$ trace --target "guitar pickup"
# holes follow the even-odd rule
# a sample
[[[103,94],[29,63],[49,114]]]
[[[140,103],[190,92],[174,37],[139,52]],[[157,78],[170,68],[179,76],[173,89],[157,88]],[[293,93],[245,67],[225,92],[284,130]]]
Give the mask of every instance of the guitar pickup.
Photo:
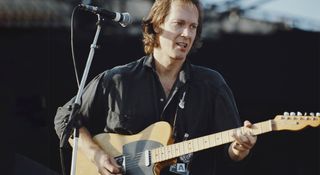
[[[147,166],[147,167],[151,165],[151,159],[150,152],[151,151],[148,150],[144,151],[145,159],[145,166]]]

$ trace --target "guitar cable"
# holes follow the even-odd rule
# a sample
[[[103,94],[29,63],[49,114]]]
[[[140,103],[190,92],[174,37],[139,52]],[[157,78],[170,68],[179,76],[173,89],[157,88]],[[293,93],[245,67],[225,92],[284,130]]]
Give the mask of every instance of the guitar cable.
[[[73,64],[74,69],[77,83],[78,88],[79,86],[79,81],[77,68],[75,59],[74,48],[74,31],[74,27],[73,27],[75,22],[74,21],[74,15],[77,9],[78,11],[79,7],[80,6],[75,6],[77,7],[74,7],[72,12],[70,25],[70,29],[71,37],[70,35],[71,52],[72,56]],[[67,175],[66,170],[66,164],[65,166],[66,161],[65,152],[66,154],[66,149],[63,148],[65,147],[60,147],[59,151],[60,155],[60,159],[61,169],[62,175]]]

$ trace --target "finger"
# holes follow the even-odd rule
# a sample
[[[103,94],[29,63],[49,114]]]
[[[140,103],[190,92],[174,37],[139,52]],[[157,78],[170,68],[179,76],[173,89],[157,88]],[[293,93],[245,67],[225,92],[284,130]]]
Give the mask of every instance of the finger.
[[[257,136],[252,135],[248,135],[247,137],[250,142],[251,145],[254,145],[255,144],[257,140]]]
[[[115,159],[111,159],[110,162],[112,165],[120,169],[121,169],[121,166],[117,163]]]
[[[248,150],[252,148],[252,145],[244,142],[240,143],[238,143],[243,150]]]
[[[238,143],[235,143],[233,147],[235,149],[239,151],[246,151],[247,149],[243,147],[244,146]]]
[[[257,135],[253,134],[253,130],[251,129],[245,129],[245,131],[244,135],[252,136],[256,138],[256,136]],[[253,124],[249,121],[247,119],[244,123],[244,127],[249,128],[253,128]]]
[[[242,133],[242,132],[239,128],[236,132],[236,133],[233,134],[232,137],[241,144],[243,142],[244,142],[248,141],[247,134],[246,133]]]
[[[237,144],[241,146],[241,150],[244,149],[251,149],[252,147],[251,140],[250,142],[249,137],[246,133],[245,135],[241,135],[237,136],[234,137]]]
[[[117,163],[115,159],[111,159],[111,161],[110,161],[113,166],[117,168],[117,171],[116,172],[121,174],[122,172],[123,174],[123,170],[122,166]]]
[[[253,136],[249,134],[245,133],[243,136],[242,138],[241,136],[240,143],[241,144],[250,149],[251,149],[256,142],[257,137],[255,136]]]
[[[99,171],[99,175],[112,175],[111,172],[109,172],[106,168],[103,168],[99,169],[98,173]]]
[[[116,174],[121,173],[119,168],[115,166],[110,166],[106,169],[110,172],[108,173]]]
[[[105,162],[107,163],[104,164],[105,170],[107,170],[109,174],[114,174],[121,173],[120,168],[117,164],[115,166],[112,162],[112,161],[109,160]]]
[[[247,137],[243,136],[241,137],[243,137],[239,142],[239,143],[243,148],[247,149],[251,149],[252,147],[252,145],[250,141]]]
[[[250,121],[246,120],[244,122],[244,126],[249,128],[253,125],[252,124]]]
[[[122,175],[121,172],[111,172],[111,171],[106,169],[107,171],[107,175]]]

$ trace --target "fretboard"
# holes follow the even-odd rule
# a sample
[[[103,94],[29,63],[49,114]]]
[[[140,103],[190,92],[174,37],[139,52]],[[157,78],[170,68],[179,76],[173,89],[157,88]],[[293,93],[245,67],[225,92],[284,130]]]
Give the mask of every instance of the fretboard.
[[[241,127],[233,129],[228,130],[221,132],[185,141],[169,145],[150,150],[151,154],[151,162],[154,163],[160,162],[178,157],[187,154],[195,152],[214,147],[224,144],[229,143],[234,141],[233,134],[237,132],[238,129],[245,133],[248,129],[253,135],[258,135],[272,131],[272,120],[266,120],[268,121],[261,122],[254,124],[252,128],[247,128]]]

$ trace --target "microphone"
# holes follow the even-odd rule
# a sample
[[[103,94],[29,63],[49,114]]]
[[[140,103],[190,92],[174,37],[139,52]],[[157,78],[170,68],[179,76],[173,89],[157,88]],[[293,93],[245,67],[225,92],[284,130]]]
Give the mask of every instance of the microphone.
[[[116,12],[112,12],[101,8],[95,7],[97,6],[92,6],[83,4],[79,4],[80,9],[90,12],[94,13],[95,14],[99,14],[105,18],[107,18],[119,23],[122,27],[126,27],[128,25],[132,23],[131,17],[129,13],[128,12],[122,13]]]

